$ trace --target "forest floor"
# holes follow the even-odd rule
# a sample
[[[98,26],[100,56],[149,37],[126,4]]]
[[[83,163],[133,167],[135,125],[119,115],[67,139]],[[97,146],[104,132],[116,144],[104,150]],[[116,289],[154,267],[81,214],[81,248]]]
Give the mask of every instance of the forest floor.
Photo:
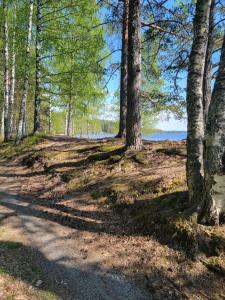
[[[29,137],[19,146],[2,143],[0,147],[0,216],[1,222],[0,245],[0,299],[141,299],[194,299],[225,299],[225,226],[215,228],[197,225],[188,218],[188,209],[185,175],[185,142],[144,142],[144,151],[138,154],[124,152],[122,142],[115,139],[92,140],[69,138],[61,136],[53,137]]]

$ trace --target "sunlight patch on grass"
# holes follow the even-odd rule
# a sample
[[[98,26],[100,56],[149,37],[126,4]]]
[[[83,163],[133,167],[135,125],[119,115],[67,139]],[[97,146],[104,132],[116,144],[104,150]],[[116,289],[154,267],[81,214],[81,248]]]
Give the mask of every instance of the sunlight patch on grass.
[[[0,156],[7,157],[5,158],[10,158],[30,149],[35,145],[37,144],[44,138],[44,134],[42,133],[38,133],[36,134],[27,136],[19,145],[15,145],[15,142],[11,141],[6,143],[5,142],[1,143],[0,152]]]

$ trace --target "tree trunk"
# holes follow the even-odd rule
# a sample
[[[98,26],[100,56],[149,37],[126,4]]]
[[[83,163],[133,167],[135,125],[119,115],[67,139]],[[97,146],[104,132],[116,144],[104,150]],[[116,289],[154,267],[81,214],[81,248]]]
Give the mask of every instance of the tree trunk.
[[[211,0],[198,0],[196,6],[196,10],[194,22],[194,35],[189,65],[187,84],[187,108],[188,122],[187,145],[187,179],[189,194],[189,200],[191,204],[198,205],[201,198],[203,187],[203,149],[204,127],[203,104],[203,81],[205,61],[208,37],[209,17],[211,2]]]
[[[51,98],[49,101],[49,105],[48,110],[49,108],[48,121],[48,130],[50,136],[52,132],[52,111]]]
[[[128,24],[129,4],[129,0],[124,0],[123,24],[122,33],[122,46],[121,63],[121,67],[120,88],[120,116],[119,127],[119,131],[116,137],[119,138],[125,138],[126,136],[126,129],[127,107],[127,91],[128,69]]]
[[[71,72],[70,81],[70,97],[68,107],[68,113],[67,130],[67,136],[73,136],[73,125],[72,127],[73,119],[73,113],[72,96],[73,80],[73,75]]]
[[[89,138],[89,125],[88,116],[86,122],[87,120],[87,138]]]
[[[225,221],[225,149],[225,88],[224,90],[225,82],[225,34],[224,37],[223,46],[221,52],[221,56],[219,69],[212,95],[212,100],[209,108],[207,125],[206,130],[206,134],[205,161],[204,165],[205,171],[204,198],[204,204],[201,219],[202,222],[211,225],[218,225],[221,221]]]
[[[1,135],[4,139],[4,102],[3,104],[1,116]]]
[[[37,132],[41,130],[40,118],[41,108],[41,58],[42,38],[42,27],[41,23],[42,15],[42,0],[37,0],[37,16],[36,37],[36,69],[35,90],[35,100],[34,121],[34,128],[33,133]]]
[[[10,139],[10,125],[9,106],[9,45],[8,26],[7,16],[8,14],[7,4],[6,0],[3,0],[3,4],[4,24],[4,56],[5,60],[4,79],[4,141],[9,141]]]
[[[64,134],[67,135],[68,121],[68,104],[67,107],[66,111],[64,124],[65,124],[64,130]]]
[[[212,56],[214,45],[214,27],[215,7],[215,0],[212,0],[210,13],[209,20],[209,24],[208,41],[206,54],[205,65],[203,83],[203,108],[205,125],[206,125],[208,112],[209,107],[211,99],[211,90],[212,70]]]
[[[12,138],[13,132],[14,118],[15,116],[14,111],[15,93],[15,78],[16,60],[15,48],[16,38],[16,5],[14,5],[14,9],[13,26],[12,46],[12,60],[11,79],[10,97],[9,102],[9,109],[10,127],[9,126],[10,134],[10,139]]]
[[[142,149],[141,130],[140,100],[141,76],[141,31],[140,8],[140,0],[134,0],[129,2],[129,9],[128,32],[128,83],[127,112],[127,117],[126,140],[126,147],[133,150],[138,151]]]
[[[29,13],[28,30],[27,40],[26,55],[25,62],[24,79],[23,92],[21,102],[19,119],[16,142],[19,143],[26,132],[26,105],[28,92],[29,84],[29,79],[30,59],[30,51],[32,36],[32,27],[33,7],[33,0],[30,0],[30,8]]]
[[[72,136],[73,134],[73,130],[72,125],[73,117],[72,108],[73,110],[72,105],[72,104],[71,101],[68,105],[67,120],[67,131],[66,129],[67,136]]]

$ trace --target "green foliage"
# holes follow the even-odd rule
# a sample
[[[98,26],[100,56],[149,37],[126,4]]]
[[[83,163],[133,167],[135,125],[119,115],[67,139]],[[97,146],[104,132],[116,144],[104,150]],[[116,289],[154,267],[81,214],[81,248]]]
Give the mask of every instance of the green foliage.
[[[116,134],[118,130],[118,122],[115,121],[105,120],[83,116],[75,116],[74,121],[73,119],[74,129],[74,134],[80,136],[91,134],[107,133],[112,134]],[[53,125],[52,132],[55,134],[63,134],[65,129],[65,112],[62,112],[56,111],[52,113],[52,117]]]
[[[54,11],[56,11],[52,20],[48,25],[48,29],[44,34],[46,56],[46,69],[44,73],[47,83],[45,87],[46,94],[51,98],[52,105],[60,108],[66,113],[69,104],[72,104],[72,109],[74,113],[74,117],[93,115],[97,114],[100,105],[103,98],[101,82],[102,78],[102,66],[98,62],[104,54],[103,49],[104,45],[103,32],[102,28],[97,26],[100,22],[97,16],[98,9],[95,1],[82,0],[73,5],[68,5],[67,1],[60,1],[60,3],[54,3]],[[46,9],[46,13],[48,13],[53,9]],[[61,8],[66,6],[66,10]]]

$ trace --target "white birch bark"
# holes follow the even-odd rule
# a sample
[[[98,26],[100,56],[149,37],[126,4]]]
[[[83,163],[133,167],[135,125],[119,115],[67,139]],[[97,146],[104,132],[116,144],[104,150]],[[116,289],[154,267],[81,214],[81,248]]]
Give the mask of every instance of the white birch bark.
[[[3,0],[3,4],[4,24],[4,57],[5,61],[4,76],[4,140],[9,142],[10,138],[10,132],[9,128],[10,124],[9,113],[9,42],[8,25],[7,14],[8,16],[7,1]]]
[[[41,108],[41,59],[42,39],[42,27],[41,23],[42,15],[42,0],[37,0],[37,12],[36,39],[36,68],[35,89],[35,98],[34,119],[34,128],[33,133],[37,132],[41,130],[40,118]]]
[[[204,204],[201,219],[202,222],[210,225],[219,225],[220,223],[225,221],[225,87],[225,34],[224,37],[223,46],[221,52],[221,56],[218,74],[212,95],[212,99],[209,108],[206,130],[205,156],[205,160],[204,164],[205,170],[204,199]]]
[[[14,6],[13,31],[12,42],[12,58],[11,79],[10,98],[9,105],[9,109],[10,127],[10,138],[12,138],[13,131],[14,125],[14,118],[15,116],[14,111],[15,93],[15,85],[16,81],[15,77],[16,65],[16,54],[15,50],[16,36],[16,3]]]
[[[26,46],[26,57],[24,75],[24,79],[23,92],[21,102],[19,120],[17,132],[16,142],[19,143],[23,137],[26,131],[25,129],[26,125],[26,105],[28,93],[29,85],[29,79],[30,59],[30,52],[32,36],[32,25],[33,13],[33,9],[34,3],[33,5],[33,0],[30,0],[29,18],[28,23],[27,48]]]

